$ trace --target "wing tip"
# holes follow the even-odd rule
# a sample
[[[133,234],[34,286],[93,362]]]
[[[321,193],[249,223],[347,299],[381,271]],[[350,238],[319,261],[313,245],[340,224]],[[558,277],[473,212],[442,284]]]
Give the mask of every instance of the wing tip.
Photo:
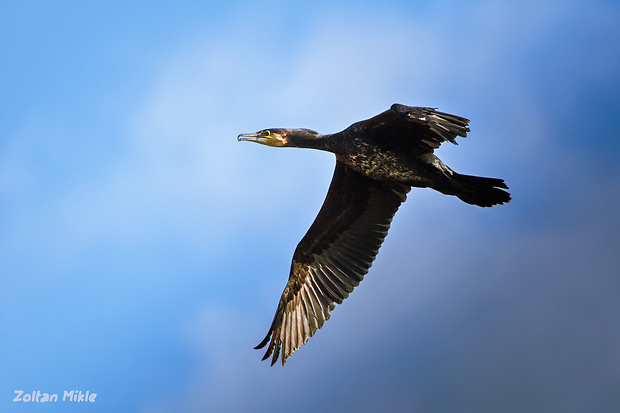
[[[273,332],[270,330],[266,337],[264,338],[262,342],[257,345],[254,349],[257,350],[263,349],[268,342],[270,343],[267,349],[261,360],[264,361],[271,357],[270,366],[274,366],[279,358],[281,359],[282,366],[284,366],[288,357],[283,353],[280,358],[280,351],[281,343],[274,337],[270,342],[270,338],[272,338]]]
[[[270,330],[263,340],[255,347],[254,348],[255,350],[259,350],[263,348],[268,343],[270,338],[272,334],[272,331]]]

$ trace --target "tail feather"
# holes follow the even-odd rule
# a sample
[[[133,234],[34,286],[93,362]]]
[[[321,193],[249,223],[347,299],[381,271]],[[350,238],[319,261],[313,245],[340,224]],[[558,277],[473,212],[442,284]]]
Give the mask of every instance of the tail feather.
[[[464,202],[483,207],[489,207],[494,205],[507,203],[512,199],[508,192],[503,190],[508,188],[503,179],[480,177],[455,173],[452,177],[452,187],[449,194],[455,195]]]

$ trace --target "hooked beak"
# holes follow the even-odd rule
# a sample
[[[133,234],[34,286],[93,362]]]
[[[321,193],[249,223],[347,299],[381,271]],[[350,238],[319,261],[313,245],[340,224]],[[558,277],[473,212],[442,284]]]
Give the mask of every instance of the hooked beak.
[[[238,141],[250,141],[259,143],[263,143],[267,140],[266,139],[265,137],[261,137],[256,133],[249,133],[247,134],[242,134],[238,135]]]

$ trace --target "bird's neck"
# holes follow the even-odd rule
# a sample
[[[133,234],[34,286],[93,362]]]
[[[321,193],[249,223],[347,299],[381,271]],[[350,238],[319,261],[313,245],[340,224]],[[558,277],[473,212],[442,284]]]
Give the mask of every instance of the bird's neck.
[[[330,141],[330,135],[297,135],[291,143],[293,147],[304,148],[321,150],[326,151],[332,151]]]

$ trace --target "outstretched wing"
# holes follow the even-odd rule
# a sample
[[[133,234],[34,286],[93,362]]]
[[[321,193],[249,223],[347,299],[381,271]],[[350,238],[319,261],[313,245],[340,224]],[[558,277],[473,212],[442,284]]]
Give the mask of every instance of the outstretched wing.
[[[433,108],[425,107],[412,107],[394,103],[391,107],[391,111],[399,117],[422,126],[426,131],[431,132],[422,134],[421,141],[434,149],[438,148],[440,144],[446,141],[456,144],[456,136],[465,137],[470,130],[468,126],[469,120],[465,118],[437,111]]]
[[[292,262],[289,279],[282,295],[269,331],[265,338],[255,349],[261,349],[269,342],[263,361],[273,354],[271,365],[275,364],[281,351],[282,364],[318,330],[329,317],[336,304],[341,304],[361,281],[372,264],[387,233],[394,214],[405,199],[410,187],[400,184],[375,181],[352,170],[341,162],[337,162],[333,178],[324,203],[314,222],[295,250]]]
[[[353,124],[346,132],[350,131],[357,136],[362,134],[375,145],[383,150],[399,152],[407,151],[414,156],[432,152],[440,146],[443,142],[447,141],[456,144],[456,136],[465,137],[470,130],[468,126],[469,120],[465,118],[436,111],[434,108],[424,107],[412,107],[399,104],[393,104],[390,109],[370,119]]]

